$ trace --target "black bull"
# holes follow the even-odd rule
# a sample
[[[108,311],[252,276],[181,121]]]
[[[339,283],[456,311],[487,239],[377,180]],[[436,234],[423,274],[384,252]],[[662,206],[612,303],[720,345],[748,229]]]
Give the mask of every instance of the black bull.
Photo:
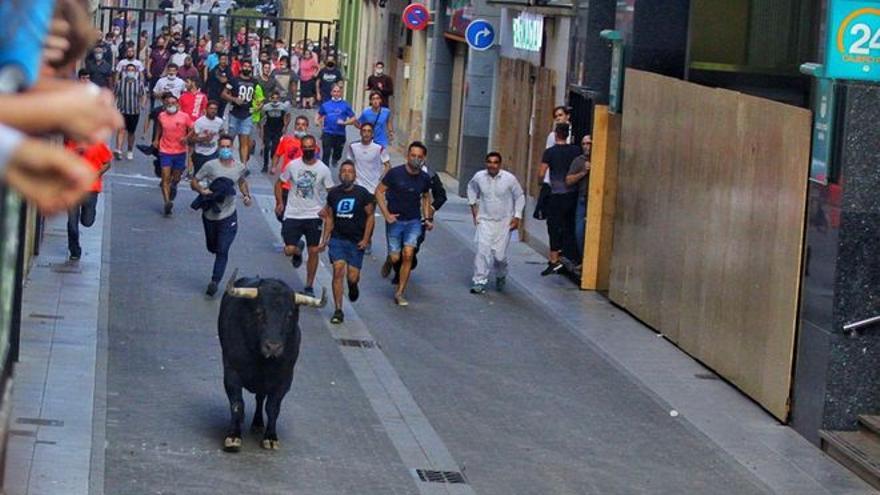
[[[224,441],[224,450],[235,452],[241,449],[241,430],[245,412],[242,387],[256,395],[256,405],[252,426],[253,431],[258,432],[264,429],[263,412],[265,404],[266,420],[262,448],[276,450],[280,447],[276,430],[276,423],[284,397],[291,387],[294,368],[299,354],[301,334],[298,322],[299,306],[323,307],[326,303],[326,292],[320,300],[294,292],[284,282],[274,279],[237,279],[234,274],[221,302],[218,325],[224,371],[224,385],[231,407],[231,423]]]

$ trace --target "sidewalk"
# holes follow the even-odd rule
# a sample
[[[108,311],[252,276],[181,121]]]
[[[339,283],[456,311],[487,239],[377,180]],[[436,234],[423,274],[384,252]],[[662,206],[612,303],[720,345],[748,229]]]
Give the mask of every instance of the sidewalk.
[[[41,255],[37,258],[25,285],[23,298],[20,360],[15,369],[13,404],[4,489],[8,495],[64,495],[100,493],[90,490],[93,453],[102,453],[102,440],[93,432],[93,414],[96,410],[96,365],[98,357],[98,330],[100,314],[99,305],[102,264],[102,249],[105,214],[103,193],[99,199],[97,220],[92,228],[82,230],[83,258],[77,263],[67,262],[66,215],[60,215],[48,220]],[[93,452],[93,440],[99,446]]]

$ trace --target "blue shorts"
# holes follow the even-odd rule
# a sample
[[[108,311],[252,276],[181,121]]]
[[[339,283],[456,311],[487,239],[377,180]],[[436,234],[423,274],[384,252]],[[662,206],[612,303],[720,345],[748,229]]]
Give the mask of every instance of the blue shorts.
[[[340,261],[346,262],[349,266],[359,270],[362,268],[365,251],[358,249],[357,243],[348,240],[331,237],[328,246],[328,253],[331,264]]]
[[[159,159],[160,165],[163,169],[169,167],[173,170],[179,170],[181,171],[186,169],[186,153],[172,154],[168,154],[159,152]]]
[[[415,219],[413,220],[399,220],[391,224],[386,227],[387,232],[388,250],[389,253],[400,253],[403,246],[416,247],[418,244],[418,239],[422,231],[421,219]]]
[[[231,136],[240,135],[251,135],[254,126],[252,118],[249,116],[246,118],[240,119],[230,114],[228,120],[228,131]]]

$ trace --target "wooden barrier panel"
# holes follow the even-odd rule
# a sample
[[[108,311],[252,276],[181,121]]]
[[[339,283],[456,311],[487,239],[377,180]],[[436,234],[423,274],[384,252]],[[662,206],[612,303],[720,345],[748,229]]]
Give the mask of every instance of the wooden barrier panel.
[[[806,110],[730,91],[709,88],[645,72],[627,70],[610,287],[610,298],[730,381],[782,421],[787,421],[796,326],[810,145],[811,113]]]
[[[592,137],[593,142],[587,210],[581,284],[581,289],[603,291],[608,290],[612,253],[614,222],[617,192],[617,180],[621,125],[620,115],[608,113],[608,106],[596,105],[594,113],[594,120]]]

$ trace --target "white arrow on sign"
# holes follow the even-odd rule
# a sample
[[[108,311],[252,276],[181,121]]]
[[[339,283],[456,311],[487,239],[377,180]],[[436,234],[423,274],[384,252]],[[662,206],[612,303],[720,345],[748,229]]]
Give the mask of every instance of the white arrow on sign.
[[[488,37],[492,35],[492,31],[487,28],[483,28],[483,30],[478,32],[475,36],[475,43],[479,43],[480,38],[484,37]]]

